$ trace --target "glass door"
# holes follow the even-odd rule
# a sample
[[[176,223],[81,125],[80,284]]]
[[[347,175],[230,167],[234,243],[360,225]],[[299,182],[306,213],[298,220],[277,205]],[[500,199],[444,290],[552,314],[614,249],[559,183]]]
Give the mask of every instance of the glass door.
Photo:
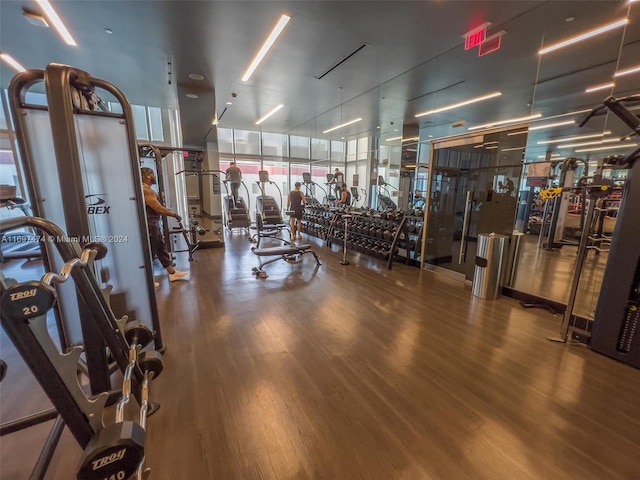
[[[517,207],[517,187],[522,169],[522,155],[526,141],[526,135],[509,136],[507,132],[498,132],[434,144],[432,164],[433,172],[430,182],[430,194],[425,262],[454,272],[469,280],[473,278],[478,235],[491,233],[512,235]]]

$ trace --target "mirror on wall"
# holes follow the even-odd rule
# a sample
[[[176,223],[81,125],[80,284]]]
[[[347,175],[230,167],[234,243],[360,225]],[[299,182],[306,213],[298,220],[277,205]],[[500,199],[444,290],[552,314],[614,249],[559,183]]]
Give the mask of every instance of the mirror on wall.
[[[589,2],[589,8],[582,8],[578,2],[547,2],[540,12],[545,18],[545,30],[539,33],[538,66],[531,106],[531,115],[540,115],[529,124],[526,149],[524,175],[519,185],[518,213],[516,227],[522,233],[518,263],[511,287],[518,291],[566,304],[568,300],[576,266],[576,256],[582,232],[587,228],[592,235],[582,272],[574,312],[589,318],[595,309],[608,256],[606,237],[610,237],[615,227],[615,202],[598,202],[600,222],[590,223],[586,217],[590,198],[576,187],[584,181],[591,181],[598,168],[598,160],[610,154],[621,153],[629,142],[619,140],[626,133],[610,115],[605,114],[592,118],[583,128],[578,125],[587,113],[610,95],[627,95],[633,88],[631,79],[617,79],[616,74],[621,68],[631,66],[633,55],[638,59],[637,33],[626,25],[638,23],[638,8],[629,3]],[[620,174],[605,170],[601,173],[606,177]],[[577,36],[588,37],[582,41],[570,42]],[[589,33],[606,30],[602,33]]]

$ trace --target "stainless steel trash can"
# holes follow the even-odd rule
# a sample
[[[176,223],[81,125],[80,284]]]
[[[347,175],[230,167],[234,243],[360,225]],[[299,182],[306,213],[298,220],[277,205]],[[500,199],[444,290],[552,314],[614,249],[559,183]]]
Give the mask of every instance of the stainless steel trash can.
[[[483,299],[495,299],[500,296],[502,284],[501,280],[503,272],[504,255],[508,245],[509,236],[492,233],[490,234],[478,234],[477,252],[475,259],[475,266],[474,277],[472,287],[472,294]]]

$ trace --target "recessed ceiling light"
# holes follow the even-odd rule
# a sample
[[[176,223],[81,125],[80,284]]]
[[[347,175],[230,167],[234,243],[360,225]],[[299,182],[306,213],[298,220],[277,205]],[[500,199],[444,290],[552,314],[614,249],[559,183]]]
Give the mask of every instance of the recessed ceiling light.
[[[536,114],[525,117],[521,117],[509,119],[501,120],[481,125],[469,127],[468,130],[472,130],[483,129],[505,124],[512,123],[516,123],[523,122],[539,118],[543,115],[540,114]]]
[[[611,138],[609,139],[604,139],[596,141],[583,142],[579,143],[571,144],[557,145],[557,148],[575,148],[584,146],[595,145],[601,145],[605,143],[612,143],[621,141],[617,138]]]
[[[226,101],[226,105],[232,105],[233,103],[228,101],[227,103]]]
[[[205,77],[203,75],[192,73],[193,74],[189,74],[188,77],[194,80],[195,80],[199,81],[204,80]]]
[[[256,120],[256,125],[259,125],[277,112],[285,106],[282,104],[280,104],[274,108],[257,121]]]
[[[470,104],[478,102],[492,98],[502,95],[501,92],[492,92],[492,93],[477,97],[454,104],[415,114],[415,117],[419,117],[431,114],[433,114],[453,109]]]
[[[542,49],[538,52],[540,55],[548,53],[565,47],[579,42],[598,35],[623,26],[629,22],[628,18],[624,18],[608,24],[599,27],[551,45]]]
[[[109,28],[105,28],[105,30],[104,30],[106,34],[113,34],[113,30]]]
[[[35,0],[41,6],[50,22],[51,22],[58,33],[63,39],[67,45],[73,46],[77,46],[77,44],[56,12],[47,0]]]
[[[4,52],[0,52],[0,59],[2,60],[10,66],[15,70],[20,73],[26,71],[26,69],[10,55]]]
[[[575,150],[575,152],[580,153],[584,152],[599,151],[613,149],[630,148],[638,145],[634,143],[630,143],[628,144],[614,145],[603,147],[592,148],[580,149]]]
[[[569,23],[570,22],[574,21],[576,17],[572,16],[565,18],[565,22]]]
[[[606,132],[596,134],[592,134],[558,139],[543,141],[538,141],[537,143],[538,145],[556,143],[560,143],[591,138],[602,137],[606,135],[611,134],[611,131],[604,131]]]
[[[340,125],[338,125],[322,132],[324,134],[325,134],[343,127],[356,123],[362,120],[363,119],[359,117],[359,118],[354,119]]]
[[[187,93],[186,96],[187,97],[192,99],[196,99],[200,97],[196,94],[191,93]]]
[[[634,67],[632,67],[628,69],[615,72],[613,77],[617,77],[621,76],[638,72],[640,72],[640,65]]]
[[[552,128],[560,126],[573,125],[576,123],[572,120],[568,120],[570,121],[566,121],[553,123],[541,125],[531,126],[529,128],[530,132],[532,130],[538,130],[548,128]]]
[[[289,21],[291,17],[286,15],[282,15],[278,22],[254,58],[242,77],[242,81],[244,82],[248,81],[251,76],[269,50],[273,45]]]
[[[589,93],[597,91],[611,88],[615,86],[614,82],[610,82],[608,83],[599,85],[587,88],[584,93]]]

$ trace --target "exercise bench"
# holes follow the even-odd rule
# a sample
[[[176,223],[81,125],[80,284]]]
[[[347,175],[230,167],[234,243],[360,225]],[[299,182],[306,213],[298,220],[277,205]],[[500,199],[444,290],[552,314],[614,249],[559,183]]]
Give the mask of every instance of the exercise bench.
[[[259,267],[254,267],[252,271],[256,278],[267,278],[267,274],[262,268],[271,263],[279,260],[283,260],[288,263],[293,264],[301,262],[304,255],[310,252],[314,257],[318,266],[321,265],[320,261],[317,255],[311,248],[310,244],[289,244],[280,246],[262,248],[252,247],[251,251],[260,258],[259,263]],[[276,257],[263,262],[262,257]]]

